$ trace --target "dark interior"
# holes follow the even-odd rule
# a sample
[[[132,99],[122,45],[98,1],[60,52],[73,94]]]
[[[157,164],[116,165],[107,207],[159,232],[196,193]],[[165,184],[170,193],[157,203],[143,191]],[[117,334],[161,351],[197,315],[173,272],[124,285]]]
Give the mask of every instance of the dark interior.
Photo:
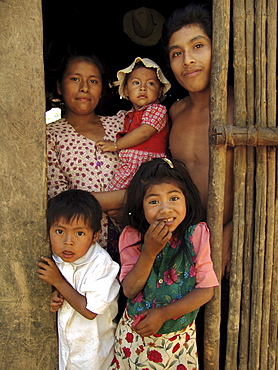
[[[171,105],[176,99],[184,97],[186,93],[175,81],[171,74],[166,62],[160,42],[153,46],[142,46],[132,41],[123,29],[123,18],[127,11],[144,7],[156,10],[166,19],[176,8],[182,7],[187,4],[181,0],[159,2],[150,0],[146,2],[138,1],[131,3],[125,2],[124,6],[118,3],[103,1],[95,2],[91,0],[43,0],[44,51],[47,98],[47,106],[52,106],[51,100],[56,93],[55,70],[58,66],[62,57],[69,52],[92,53],[98,56],[104,64],[110,79],[115,80],[117,71],[130,65],[137,56],[150,58],[160,66],[172,84],[172,88],[166,99],[165,105]],[[107,95],[106,103],[103,107],[101,114],[112,115],[120,109],[130,108],[130,102],[118,98],[117,88],[112,88]],[[202,2],[211,5],[210,1]]]

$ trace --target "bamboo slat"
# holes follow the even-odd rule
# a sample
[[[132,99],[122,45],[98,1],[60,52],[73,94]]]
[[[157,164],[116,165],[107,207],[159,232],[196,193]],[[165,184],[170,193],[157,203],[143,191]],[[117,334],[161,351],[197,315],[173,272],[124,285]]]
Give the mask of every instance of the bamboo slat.
[[[264,283],[263,302],[263,309],[261,343],[260,362],[270,368],[268,364],[268,360],[271,357],[269,353],[273,349],[269,347],[270,336],[270,329],[273,324],[271,322],[271,296],[275,287],[272,283],[273,274],[272,270],[278,267],[274,265],[274,238],[275,202],[276,188],[277,188],[275,171],[276,169],[276,148],[267,147],[268,156],[267,163],[268,167],[267,188],[267,215],[265,261]],[[266,79],[266,97],[267,101],[266,110],[267,123],[268,127],[276,127],[276,84],[274,79],[276,68],[276,54],[275,52],[277,44],[276,38],[277,32],[277,2],[275,7],[273,1],[269,1],[267,4],[267,37],[265,41],[266,47],[267,62]]]
[[[276,127],[276,111],[277,107],[276,88],[276,82],[274,77],[276,73],[277,63],[277,56],[276,52],[277,48],[277,4],[276,0],[268,1],[267,16],[267,98],[267,121],[269,127]],[[273,369],[278,367],[277,342],[278,344],[278,261],[278,251],[277,247],[278,243],[278,207],[277,194],[276,192],[276,198],[274,202],[274,218],[273,216],[274,239],[272,249],[273,256],[272,260],[273,262],[270,298],[269,319],[268,357],[267,360],[268,368]],[[271,167],[269,172],[274,173],[276,166],[276,181],[275,188],[277,192],[278,182],[278,171],[277,164]],[[271,149],[268,149],[273,156]],[[276,154],[276,162],[277,160],[277,152]]]
[[[277,0],[269,0],[267,3],[268,8],[267,9],[267,117],[268,127],[276,127],[277,121],[277,100],[276,81],[275,77],[277,72]]]
[[[214,268],[219,282],[221,281],[222,269],[223,222],[224,187],[225,180],[226,152],[226,147],[217,147],[210,155],[211,160],[210,173],[217,173],[217,181],[214,177],[210,181],[209,198],[214,199],[213,203],[208,199],[208,211],[207,222],[209,226],[211,235],[210,241],[212,248],[212,259],[214,262]],[[205,310],[204,350],[204,369],[208,370],[209,369],[214,370],[219,368],[220,331],[221,305],[221,286],[215,290],[215,294],[212,300],[207,303]]]
[[[233,217],[233,232],[231,262],[230,284],[229,307],[229,312],[227,330],[227,343],[225,369],[228,370],[237,368],[239,336],[240,326],[241,293],[243,270],[244,230],[245,226],[245,188],[246,166],[246,146],[234,147],[234,194]],[[234,63],[234,124],[242,127],[246,125],[246,69],[245,46],[245,3],[239,0],[234,0],[233,7]]]
[[[258,369],[266,364],[260,364],[260,353],[261,341],[262,319],[263,314],[262,309],[265,255],[266,219],[266,207],[267,149],[264,147],[259,147],[256,151],[257,156],[256,159],[257,164],[256,169],[256,195],[255,218],[255,232],[253,256],[252,293],[249,355],[249,370]],[[255,95],[255,113],[256,121],[261,123],[261,126],[266,126],[266,46],[266,26],[265,19],[266,7],[265,0],[255,0],[255,21],[256,25],[255,30],[255,80],[256,84]]]
[[[242,288],[243,264],[244,238],[245,214],[245,188],[246,166],[246,147],[236,147],[234,151],[234,195],[233,222],[233,233],[232,250],[231,263],[230,284],[229,307],[229,311],[227,337],[227,346],[225,368],[226,370],[235,369],[237,368],[238,347],[240,324],[241,296]]]
[[[211,83],[211,107],[210,111],[211,125],[217,125],[221,122],[225,122],[227,115],[227,81],[229,40],[230,0],[224,0],[220,2],[214,2],[212,18],[213,22],[213,45]],[[207,221],[211,234],[212,257],[217,277],[221,282],[222,268],[222,257],[223,223],[224,193],[226,156],[226,147],[210,147],[209,193],[208,198],[208,214]],[[220,315],[221,306],[220,302],[221,292],[221,287],[216,290],[214,298],[206,305],[205,312],[204,353],[204,369],[218,369],[219,365],[220,331]],[[218,31],[221,30],[221,35]]]
[[[277,353],[278,347],[278,312],[278,247],[277,249],[278,241],[278,199],[276,195],[275,204],[275,209],[274,228],[275,232],[274,237],[273,261],[272,278],[272,286],[271,297],[270,312],[269,335],[268,366],[269,369],[276,369],[278,365],[278,357]],[[278,182],[278,164],[276,164],[276,189]],[[274,366],[276,362],[276,367]]]
[[[245,0],[246,8],[246,68],[246,78],[247,84],[246,88],[247,88],[246,94],[247,110],[247,126],[253,126],[255,122],[254,116],[255,96],[255,82],[254,59],[254,41],[255,37],[254,32],[254,12],[255,14],[254,5],[254,0]]]
[[[244,259],[243,275],[241,313],[241,323],[239,343],[239,358],[238,369],[243,370],[247,370],[249,361],[249,355],[250,329],[250,312],[251,290],[252,264],[254,221],[254,201],[255,197],[254,192],[255,162],[255,150],[251,147],[247,147],[247,162],[246,185],[246,202],[245,225],[245,240],[243,257]],[[245,34],[246,40],[246,91],[247,119],[247,126],[254,126],[255,122],[254,113],[254,43],[254,0],[245,0],[246,14],[246,30]]]
[[[272,284],[273,257],[274,235],[275,204],[275,192],[276,178],[275,174],[276,162],[276,148],[267,148],[268,155],[267,162],[267,219],[266,230],[265,253],[264,280],[263,284],[262,323],[261,341],[260,356],[260,364],[267,364],[268,358],[268,351],[270,315],[270,308]]]
[[[241,314],[239,346],[239,355],[238,370],[247,370],[249,359],[249,349],[250,335],[249,331],[250,327],[250,312],[251,290],[252,264],[254,221],[254,183],[255,161],[255,157],[254,148],[247,147],[247,157],[246,180],[246,186],[245,191],[246,195],[245,224],[245,238],[243,256],[244,263],[243,270],[242,298],[241,307]]]
[[[260,361],[259,363],[261,340],[262,318],[263,281],[265,245],[266,209],[266,147],[257,148],[256,153],[257,168],[256,169],[256,194],[255,217],[253,258],[252,288],[250,333],[249,356],[249,370],[260,369]]]

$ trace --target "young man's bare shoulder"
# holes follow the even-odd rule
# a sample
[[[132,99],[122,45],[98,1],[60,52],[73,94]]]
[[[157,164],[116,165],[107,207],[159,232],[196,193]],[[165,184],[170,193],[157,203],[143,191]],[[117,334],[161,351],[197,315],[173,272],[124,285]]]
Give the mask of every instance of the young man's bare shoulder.
[[[185,98],[177,101],[170,107],[170,108],[169,112],[172,122],[181,114],[182,114],[187,110],[188,106],[188,97]]]

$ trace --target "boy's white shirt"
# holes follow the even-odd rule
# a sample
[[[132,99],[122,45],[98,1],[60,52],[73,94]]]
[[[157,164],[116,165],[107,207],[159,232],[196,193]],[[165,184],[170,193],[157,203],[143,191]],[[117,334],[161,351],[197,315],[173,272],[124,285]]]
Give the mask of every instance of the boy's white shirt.
[[[53,259],[64,277],[78,292],[86,297],[87,301],[86,308],[98,315],[92,320],[87,319],[76,311],[64,300],[63,306],[59,309],[58,314],[59,354],[59,370],[68,369],[66,370],[83,369],[105,370],[108,369],[113,357],[113,353],[115,337],[115,328],[116,324],[112,321],[118,313],[117,298],[120,286],[117,278],[119,266],[99,244],[95,242],[84,256],[72,263],[64,262],[58,255],[53,254]]]

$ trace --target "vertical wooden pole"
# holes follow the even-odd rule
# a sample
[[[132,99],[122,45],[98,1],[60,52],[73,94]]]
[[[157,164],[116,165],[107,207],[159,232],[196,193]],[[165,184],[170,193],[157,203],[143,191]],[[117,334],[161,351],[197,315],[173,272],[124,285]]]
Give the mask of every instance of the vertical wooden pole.
[[[0,364],[1,369],[55,369],[57,356],[54,316],[49,311],[49,300],[51,288],[37,278],[35,263],[41,255],[50,255],[45,240],[46,179],[45,172],[45,126],[44,117],[45,103],[43,61],[43,37],[41,0],[23,0],[19,1],[8,0],[0,2],[0,23],[1,27],[0,38],[1,51],[0,62],[0,129],[1,206],[0,218],[1,230],[1,253],[0,276],[1,293],[0,316]]]
[[[269,146],[268,151],[268,186],[267,239],[265,265],[265,285],[266,289],[265,296],[263,301],[266,311],[264,309],[263,327],[267,326],[268,330],[263,330],[262,335],[262,343],[265,343],[261,351],[261,364],[266,364],[269,369],[275,369],[275,359],[277,359],[277,351],[276,344],[278,341],[278,308],[278,255],[277,251],[278,239],[278,216],[277,193],[278,182],[277,175],[277,149]],[[267,87],[267,123],[269,127],[276,127],[276,111],[277,107],[276,90],[276,82],[274,77],[276,73],[277,63],[277,4],[276,0],[269,0],[267,3],[267,38],[266,42],[267,50],[267,71],[266,73],[267,79],[266,83]]]
[[[229,316],[227,328],[227,345],[225,369],[236,369],[238,361],[238,347],[240,328],[241,297],[243,277],[243,260],[244,242],[245,220],[245,190],[246,168],[246,146],[234,147],[234,195],[233,218],[233,229],[232,252],[231,263],[230,286],[229,309]],[[243,1],[234,0],[233,7],[234,63],[234,124],[241,127],[246,126],[246,66],[245,43],[245,5]]]
[[[245,238],[243,254],[243,278],[242,291],[241,316],[239,346],[239,369],[246,370],[248,366],[249,340],[250,316],[251,287],[252,265],[253,242],[254,222],[254,185],[255,181],[254,177],[255,169],[255,151],[253,147],[247,147],[247,152],[246,185],[245,191],[246,195],[245,212]],[[248,126],[253,126],[255,122],[254,113],[254,0],[246,0],[245,4],[246,10],[246,44],[246,99],[247,113],[246,118]]]
[[[249,358],[249,369],[260,369],[260,351],[261,345],[265,345],[261,342],[262,320],[263,296],[264,270],[265,249],[266,227],[266,205],[267,197],[266,193],[267,175],[267,151],[266,147],[257,147],[256,152],[256,193],[254,241],[253,258],[252,289],[251,312],[250,335]],[[256,86],[255,91],[255,112],[256,122],[261,126],[266,126],[266,120],[266,46],[265,44],[266,40],[265,36],[266,28],[265,20],[266,10],[264,0],[255,0],[255,22],[256,26],[255,31],[255,82]]]
[[[278,241],[278,198],[276,193],[275,206],[274,231],[274,241],[273,258],[272,281],[272,286],[270,307],[269,328],[269,339],[268,362],[268,369],[277,369],[278,363],[278,301],[278,247],[277,249]],[[276,188],[277,190],[278,178],[278,165],[276,162]]]
[[[230,0],[224,0],[220,2],[214,2],[213,7],[213,48],[212,63],[211,86],[211,108],[210,113],[211,123],[211,127],[225,125],[227,120],[227,82],[229,39],[230,9]],[[208,199],[208,215],[207,220],[211,235],[212,257],[217,277],[221,282],[222,270],[223,221],[224,197],[225,174],[226,168],[226,146],[215,147],[210,144],[209,198]],[[206,305],[205,313],[204,352],[204,369],[219,369],[220,328],[221,312],[221,287],[216,289],[214,298]]]

